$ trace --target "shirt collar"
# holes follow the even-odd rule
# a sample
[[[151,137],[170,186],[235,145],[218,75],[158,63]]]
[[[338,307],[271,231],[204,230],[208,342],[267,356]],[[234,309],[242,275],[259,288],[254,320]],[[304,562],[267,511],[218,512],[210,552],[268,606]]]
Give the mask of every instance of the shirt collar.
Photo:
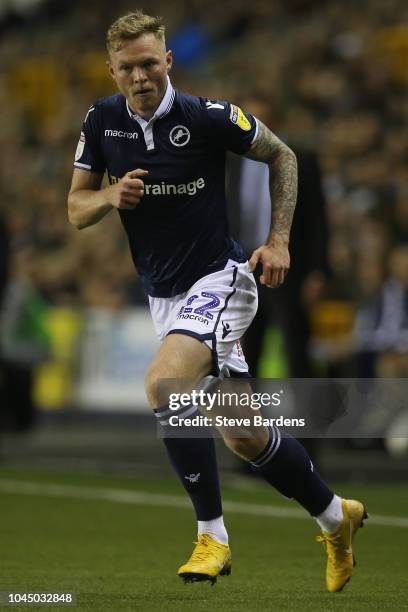
[[[162,117],[167,114],[171,109],[174,101],[175,95],[175,91],[171,83],[169,76],[167,74],[167,85],[165,93],[161,102],[154,114],[148,121],[136,114],[132,111],[127,100],[126,101],[126,105],[128,113],[132,119],[138,121],[141,125],[146,124]]]

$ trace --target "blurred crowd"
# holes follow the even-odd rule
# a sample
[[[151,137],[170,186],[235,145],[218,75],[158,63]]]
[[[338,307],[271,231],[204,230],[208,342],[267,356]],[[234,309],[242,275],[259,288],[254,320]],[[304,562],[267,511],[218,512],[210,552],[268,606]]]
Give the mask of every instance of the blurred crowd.
[[[176,64],[171,78],[177,87],[195,94],[238,102],[258,96],[271,102],[271,128],[290,143],[315,149],[320,162],[329,226],[329,273],[311,315],[315,340],[312,348],[316,360],[340,362],[354,352],[360,354],[359,374],[407,375],[408,329],[408,105],[408,7],[404,0],[369,0],[363,2],[320,0],[263,0],[226,2],[179,0],[167,4],[156,0],[149,2],[148,13],[163,15]],[[114,3],[101,0],[82,1],[33,2],[30,10],[0,13],[0,101],[2,109],[0,145],[3,152],[0,170],[0,210],[7,223],[9,235],[9,313],[22,297],[16,288],[24,287],[48,304],[63,306],[97,306],[115,309],[144,301],[117,215],[111,213],[95,227],[79,232],[67,224],[66,203],[75,149],[84,116],[94,100],[115,90],[105,67],[104,35],[108,24],[123,12],[135,8],[131,3],[119,0]]]

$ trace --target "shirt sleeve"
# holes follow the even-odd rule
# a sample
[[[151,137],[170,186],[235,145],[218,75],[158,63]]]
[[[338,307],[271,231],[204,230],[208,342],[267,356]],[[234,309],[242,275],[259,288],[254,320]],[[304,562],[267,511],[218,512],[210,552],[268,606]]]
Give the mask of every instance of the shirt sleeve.
[[[234,104],[224,101],[207,99],[203,101],[208,122],[209,133],[215,144],[233,152],[239,154],[244,154],[249,150],[257,135],[258,129],[257,119],[252,115],[244,113],[241,108]]]
[[[100,133],[98,117],[100,110],[96,105],[90,108],[84,120],[75,155],[74,167],[95,172],[105,172],[106,166],[100,144]]]

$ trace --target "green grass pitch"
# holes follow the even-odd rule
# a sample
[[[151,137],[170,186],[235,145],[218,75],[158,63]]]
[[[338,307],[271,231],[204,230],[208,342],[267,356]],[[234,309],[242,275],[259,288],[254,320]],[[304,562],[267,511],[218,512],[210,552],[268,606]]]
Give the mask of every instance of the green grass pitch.
[[[357,564],[353,578],[341,594],[326,593],[324,583],[325,557],[322,545],[313,541],[318,530],[313,520],[249,515],[237,512],[226,513],[226,522],[230,533],[233,561],[231,577],[219,578],[214,588],[207,583],[184,585],[176,575],[177,567],[187,559],[191,551],[196,529],[190,508],[174,507],[156,502],[152,504],[117,502],[99,498],[98,491],[106,488],[166,496],[182,495],[181,488],[173,481],[123,477],[107,477],[18,469],[4,468],[0,470],[0,527],[1,534],[0,591],[56,592],[73,591],[77,593],[77,607],[69,609],[108,611],[134,610],[197,611],[279,611],[283,610],[361,612],[374,609],[398,611],[408,609],[408,520],[405,526],[382,526],[368,520],[356,539],[355,549]],[[336,486],[341,495],[363,499],[372,515],[408,517],[408,498],[405,485]],[[242,503],[270,505],[291,509],[296,505],[286,501],[261,483],[255,482],[250,488],[224,487],[224,499]],[[57,484],[68,494],[45,495],[41,487]],[[33,483],[40,489],[29,494],[18,491],[21,481]],[[12,493],[1,488],[5,481],[15,483],[16,490]],[[81,490],[95,492],[94,498],[80,499]],[[6,609],[30,610],[25,606]],[[35,606],[37,610],[51,608]]]

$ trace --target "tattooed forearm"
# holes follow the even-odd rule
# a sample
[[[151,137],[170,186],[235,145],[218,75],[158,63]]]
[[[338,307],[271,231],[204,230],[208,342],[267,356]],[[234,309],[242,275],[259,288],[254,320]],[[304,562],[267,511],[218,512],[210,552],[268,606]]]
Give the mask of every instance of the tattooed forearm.
[[[262,123],[258,119],[259,129],[257,137],[246,156],[251,159],[268,163],[270,175],[269,181],[272,204],[272,221],[269,239],[273,239],[273,235],[279,235],[288,240],[297,198],[297,164],[296,157],[292,150],[286,145]]]

